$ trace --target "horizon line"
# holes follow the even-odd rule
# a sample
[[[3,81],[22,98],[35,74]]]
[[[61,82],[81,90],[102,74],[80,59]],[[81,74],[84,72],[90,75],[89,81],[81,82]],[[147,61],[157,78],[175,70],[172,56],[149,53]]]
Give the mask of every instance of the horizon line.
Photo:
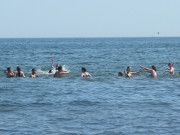
[[[144,36],[140,36],[134,37],[136,36],[131,36],[127,37],[129,36],[126,36],[122,37],[124,36],[120,37],[116,36],[113,37],[109,36],[111,37],[106,36],[102,37],[104,36],[100,37],[0,37],[0,39],[38,39],[53,38],[55,39],[60,38],[58,39],[62,38],[60,39],[64,38],[68,38],[66,39],[71,38],[77,38],[75,39],[82,38],[176,38],[180,37],[180,36],[146,36],[142,37]]]

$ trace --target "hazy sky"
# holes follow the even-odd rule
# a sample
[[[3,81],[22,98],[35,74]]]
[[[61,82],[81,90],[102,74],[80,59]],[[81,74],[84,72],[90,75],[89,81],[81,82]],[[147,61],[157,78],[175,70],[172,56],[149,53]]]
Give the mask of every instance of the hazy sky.
[[[9,37],[130,37],[173,36],[180,36],[180,0],[0,0],[0,38]],[[161,33],[158,35],[157,33]]]

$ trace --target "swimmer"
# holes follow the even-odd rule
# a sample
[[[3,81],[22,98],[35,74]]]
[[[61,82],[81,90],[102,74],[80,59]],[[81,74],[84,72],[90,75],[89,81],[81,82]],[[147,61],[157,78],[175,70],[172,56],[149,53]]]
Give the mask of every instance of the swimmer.
[[[168,64],[169,68],[165,66],[163,67],[167,69],[168,70],[165,70],[163,74],[166,72],[168,72],[173,75],[174,75],[175,71],[173,67],[173,63],[171,62]]]
[[[11,78],[15,76],[15,75],[11,67],[8,67],[7,70],[8,72],[6,74],[7,78]]]
[[[156,73],[157,70],[155,66],[153,64],[152,69],[150,69],[141,65],[140,66],[140,67],[146,69],[141,71],[143,72],[147,72],[151,73],[151,76],[155,78],[156,76],[157,78],[157,71]]]
[[[28,77],[33,78],[41,76],[38,74],[36,76],[36,69],[34,68],[33,67],[31,75]]]
[[[81,77],[92,77],[87,71],[86,73],[86,68],[84,67],[82,67],[82,70]]]
[[[55,69],[56,68],[52,65],[54,65],[53,61],[53,57],[52,59],[52,62],[51,67],[49,71],[49,73],[52,73]]]
[[[125,68],[124,70],[125,76],[128,77],[132,77],[132,75],[140,73],[142,71],[132,72],[131,71],[131,66],[128,66],[127,68],[127,72]]]
[[[68,74],[69,72],[68,71],[64,71],[62,70],[62,66],[59,66],[58,68],[58,72],[57,70],[56,73],[55,72],[54,77],[58,78],[62,77],[63,74]]]
[[[58,64],[56,64],[56,69],[57,71],[60,65]]]
[[[16,72],[15,70],[15,77],[25,77],[24,73],[22,72],[20,67],[18,65],[17,70]]]
[[[54,66],[54,62],[52,57],[52,62],[51,67],[48,73],[54,73],[58,70],[59,64],[56,64],[56,69]]]
[[[122,77],[123,76],[123,72],[119,72],[118,75],[118,76]]]

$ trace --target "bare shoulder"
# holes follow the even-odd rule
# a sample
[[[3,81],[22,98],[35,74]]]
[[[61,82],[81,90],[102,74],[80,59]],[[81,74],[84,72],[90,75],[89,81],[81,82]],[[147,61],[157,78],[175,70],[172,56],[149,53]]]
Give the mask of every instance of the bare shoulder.
[[[58,71],[56,71],[54,75],[54,77],[57,77],[58,73]]]
[[[86,72],[86,75],[90,77],[92,77],[90,73],[88,72]]]

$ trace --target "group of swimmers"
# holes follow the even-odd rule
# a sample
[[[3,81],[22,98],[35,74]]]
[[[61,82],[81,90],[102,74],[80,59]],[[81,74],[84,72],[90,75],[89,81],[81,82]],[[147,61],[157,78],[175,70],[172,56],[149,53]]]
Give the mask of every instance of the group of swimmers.
[[[126,71],[126,67],[124,70],[125,77],[133,77],[131,76],[142,72],[146,72],[151,73],[151,76],[155,78],[156,76],[157,78],[157,71],[156,66],[153,65],[152,68],[148,68],[141,65],[140,64],[141,69],[142,67],[143,69],[136,72],[132,72],[131,69],[132,69],[131,66],[128,66]],[[63,74],[69,74],[69,72],[64,70],[63,69],[61,65],[57,64],[55,69],[53,60],[52,58],[52,62],[51,67],[48,73],[50,74],[54,74],[54,77],[58,78],[62,77]],[[22,72],[20,67],[18,65],[17,70],[18,71],[13,72],[13,71],[11,67],[6,68],[8,69],[4,71],[6,74],[7,78],[18,77],[25,77],[24,73]],[[168,65],[169,67],[164,66],[164,67],[166,70],[165,69],[164,73],[168,72],[172,75],[173,75],[175,74],[175,70],[173,66],[173,64],[171,61]],[[81,77],[92,77],[90,73],[87,72],[85,67],[82,67],[82,70]],[[37,74],[35,67],[34,69],[33,67],[32,72],[29,77],[32,78],[38,77],[41,75]],[[119,76],[123,76],[123,72],[119,72],[118,75]]]
[[[3,72],[6,73],[7,78],[18,77],[25,77],[24,73],[22,72],[20,66],[18,66],[17,69],[17,71],[13,72],[12,68],[10,67],[6,68],[8,69]],[[35,67],[34,69],[33,67],[32,72],[29,77],[32,78],[38,77],[41,75],[37,74],[35,73],[37,73]]]
[[[126,77],[130,77],[135,74],[141,73],[142,72],[146,72],[151,73],[151,76],[155,78],[156,76],[157,78],[157,71],[156,66],[153,65],[151,68],[152,69],[143,66],[141,64],[140,67],[144,69],[136,72],[132,72],[131,70],[131,66],[128,66],[127,68],[127,72],[125,68],[124,71]],[[176,74],[175,73],[175,70],[173,66],[173,64],[171,61],[168,65],[169,67],[164,66],[165,70],[166,69],[163,74],[167,72],[168,72],[172,75]],[[119,72],[118,75],[119,76],[123,76],[123,72]]]
[[[55,73],[54,76],[55,77],[57,78],[62,77],[63,74],[69,74],[69,72],[64,70],[63,71],[62,65],[61,67],[58,63],[56,66],[56,68],[52,65],[54,65],[53,59],[52,57],[52,61],[51,68],[48,73]],[[81,77],[93,77],[87,72],[85,67],[82,67],[82,70]]]
[[[62,65],[61,67],[58,63],[56,66],[56,68],[52,65],[54,64],[53,62],[53,58],[52,61],[51,68],[48,73],[50,74],[54,74],[54,77],[58,78],[62,77],[63,74],[69,74],[69,72],[64,70],[63,71]],[[22,72],[20,66],[18,66],[17,69],[17,71],[13,72],[12,68],[10,67],[6,68],[8,69],[3,72],[6,73],[7,78],[18,77],[25,77],[24,73]],[[81,77],[93,77],[87,72],[85,67],[82,67],[82,70]],[[35,67],[34,69],[33,67],[32,72],[29,77],[32,78],[38,77],[41,75],[37,74]]]

